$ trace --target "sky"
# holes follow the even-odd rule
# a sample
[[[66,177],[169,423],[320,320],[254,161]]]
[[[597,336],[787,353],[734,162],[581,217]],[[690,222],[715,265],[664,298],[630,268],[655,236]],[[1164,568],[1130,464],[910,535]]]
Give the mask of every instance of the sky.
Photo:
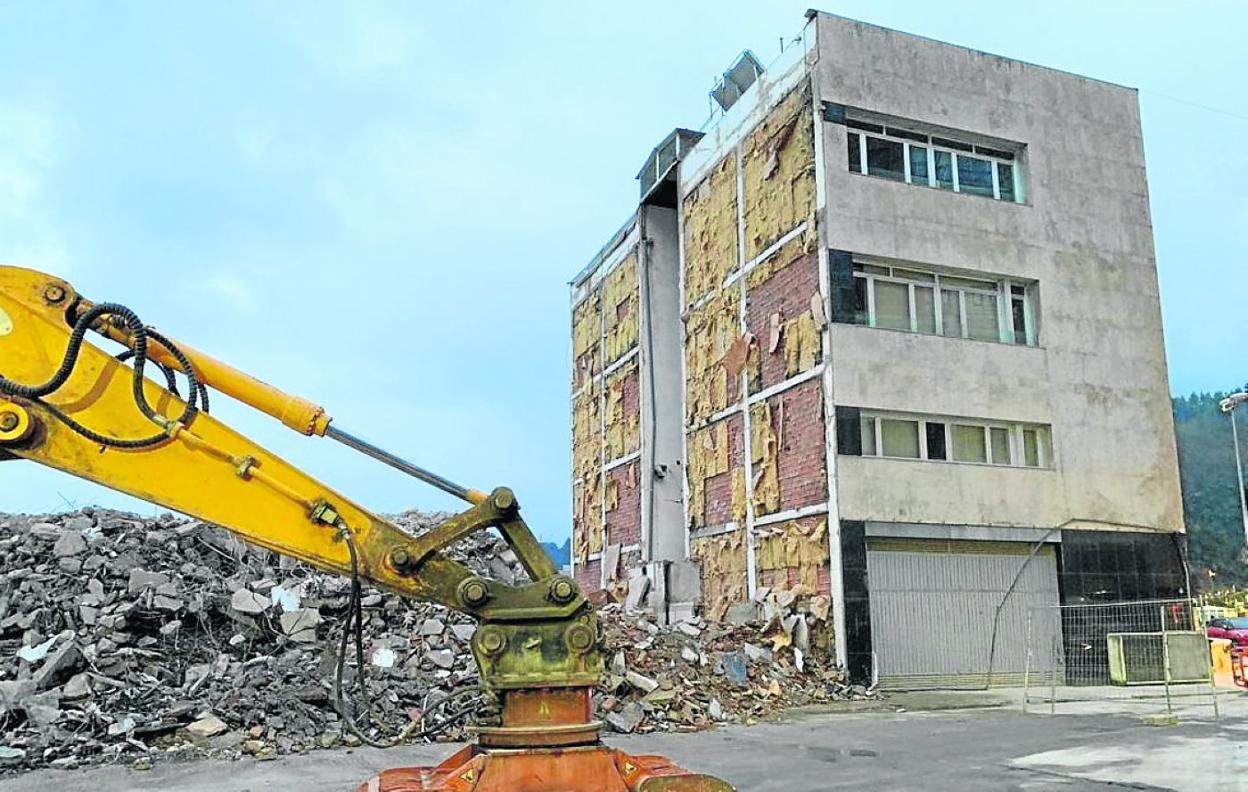
[[[292,392],[324,404],[337,425],[472,487],[512,486],[539,537],[560,541],[570,533],[568,376],[570,355],[568,283],[637,205],[636,172],[653,146],[676,126],[699,128],[708,119],[714,79],[747,47],[768,63],[801,28],[809,2],[619,2],[85,3],[0,0],[0,261],[60,275],[92,300],[122,302],[166,333]],[[1248,248],[1248,93],[1243,84],[1248,3],[1115,0],[1021,4],[917,0],[825,0],[822,10],[1030,62],[1138,87],[1141,105],[1172,390],[1176,393],[1232,388],[1248,379],[1241,338],[1248,293],[1244,251]],[[458,508],[454,500],[324,439],[298,436],[266,417],[218,397],[213,413],[374,511]],[[0,464],[0,512],[40,512],[97,504],[151,513],[154,508],[24,461]]]

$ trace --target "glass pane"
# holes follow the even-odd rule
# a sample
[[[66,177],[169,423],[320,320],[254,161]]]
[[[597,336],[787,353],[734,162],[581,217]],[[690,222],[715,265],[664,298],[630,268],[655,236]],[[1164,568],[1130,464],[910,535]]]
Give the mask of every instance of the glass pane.
[[[909,148],[911,176],[911,182],[925,185],[929,184],[928,166],[928,148],[921,146],[911,145]]]
[[[1008,465],[1012,463],[1009,435],[1008,429],[993,426],[990,430],[992,455],[992,463],[997,464]]]
[[[900,142],[867,136],[866,141],[868,174],[898,180],[904,180],[904,146]]]
[[[892,272],[894,277],[903,278],[929,283],[935,282],[935,277],[932,273],[928,273],[914,270],[894,268]]]
[[[934,152],[935,166],[935,173],[936,185],[941,188],[953,190],[953,158],[950,152],[937,150]]]
[[[957,461],[987,463],[984,427],[980,426],[954,424],[952,430],[953,459]]]
[[[959,292],[954,290],[942,289],[941,294],[942,318],[942,335],[950,337],[962,337]]]
[[[927,456],[928,460],[947,460],[946,441],[946,425],[941,423],[926,422]]]
[[[973,292],[964,292],[967,326],[967,336],[973,339],[987,341],[1000,341],[998,312],[997,314],[997,296]]]
[[[996,292],[998,284],[993,281],[986,281],[970,278],[951,276],[946,275],[942,277],[942,285],[975,288]]]
[[[888,267],[884,266],[865,264],[856,265],[862,272],[866,273],[886,276],[890,276],[890,270]]]
[[[1024,298],[1014,297],[1011,301],[1012,310],[1011,315],[1013,328],[1013,336],[1015,344],[1028,344],[1026,329],[1025,310]]]
[[[882,452],[883,456],[910,458],[920,458],[918,427],[918,421],[913,421],[890,419],[880,419],[881,431]]]
[[[864,325],[869,324],[868,309],[868,280],[864,277],[854,277],[855,301],[854,323]]]
[[[933,288],[915,285],[914,289],[915,293],[915,305],[917,328],[918,332],[936,334],[935,300]]]
[[[1024,458],[1024,465],[1031,467],[1040,467],[1038,432],[1034,429],[1024,429],[1022,433],[1023,434]]]
[[[861,434],[862,454],[865,456],[877,456],[875,432],[875,418],[863,417],[861,420]]]
[[[861,173],[860,145],[860,136],[856,133],[850,132],[848,135],[848,167],[851,172]]]
[[[999,190],[1001,200],[1014,202],[1016,199],[1014,190],[1013,169],[1013,165],[1006,163],[997,163]]]
[[[874,284],[875,300],[875,327],[905,330],[911,330],[909,303],[909,287],[905,284],[876,280]]]
[[[959,191],[989,197],[994,197],[992,174],[992,163],[986,160],[959,154],[957,159]]]

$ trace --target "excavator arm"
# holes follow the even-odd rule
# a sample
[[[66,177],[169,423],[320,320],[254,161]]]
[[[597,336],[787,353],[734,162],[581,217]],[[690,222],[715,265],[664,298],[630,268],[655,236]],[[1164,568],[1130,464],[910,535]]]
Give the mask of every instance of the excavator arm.
[[[624,790],[731,790],[723,781],[684,772],[659,757],[628,757],[597,742],[601,725],[592,719],[592,692],[602,673],[601,626],[574,581],[560,573],[520,516],[515,496],[505,487],[486,493],[457,485],[339,429],[322,407],[282,391],[145,326],[124,306],[88,301],[63,280],[30,270],[0,265],[0,457],[33,461],[224,527],[247,541],[336,574],[349,575],[391,592],[466,612],[481,623],[471,642],[484,690],[496,699],[499,715],[477,726],[478,741],[438,767],[386,771],[360,788],[383,792],[427,790],[506,790],[525,792]],[[270,415],[301,434],[332,438],[467,501],[470,507],[417,537],[409,534],[240,434],[206,412],[209,388]],[[477,575],[444,552],[453,543],[488,527],[498,529],[532,579],[514,586]],[[120,354],[112,356],[86,338],[106,338],[120,345]],[[184,398],[177,393],[174,371],[185,375],[190,388]],[[145,375],[151,366],[165,373],[164,386]]]

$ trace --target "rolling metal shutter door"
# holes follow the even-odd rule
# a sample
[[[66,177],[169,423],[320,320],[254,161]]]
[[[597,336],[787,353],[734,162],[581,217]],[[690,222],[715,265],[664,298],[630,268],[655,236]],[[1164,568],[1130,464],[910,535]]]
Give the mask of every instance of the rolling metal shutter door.
[[[1033,546],[1025,543],[902,539],[871,537],[866,541],[872,640],[880,686],[886,688],[979,687],[987,684],[995,612],[1017,577],[1017,582],[1000,612],[992,671],[992,685],[1020,685],[1026,661],[1028,615],[1036,605],[1058,605],[1056,557],[1052,544],[1029,556]]]

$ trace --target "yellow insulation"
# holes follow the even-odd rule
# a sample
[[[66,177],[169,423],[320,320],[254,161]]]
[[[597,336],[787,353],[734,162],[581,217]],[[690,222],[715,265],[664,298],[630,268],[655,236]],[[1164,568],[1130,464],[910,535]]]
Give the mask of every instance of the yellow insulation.
[[[761,584],[777,586],[781,582],[785,582],[785,587],[800,594],[813,595],[819,591],[819,569],[829,563],[826,519],[814,523],[793,521],[755,528],[755,556]],[[768,572],[778,573],[769,576]]]
[[[605,365],[609,365],[630,351],[638,342],[639,309],[638,256],[634,251],[604,279],[602,301],[604,314],[605,332],[604,341]]]
[[[810,89],[807,81],[784,98],[746,139],[742,148],[745,234],[745,256],[747,261],[753,260],[767,247],[804,220],[813,216],[815,201],[814,131]]]
[[[601,369],[600,338],[601,334],[600,295],[596,289],[573,309],[573,373],[572,384],[574,389]]]
[[[782,337],[785,360],[786,375],[791,376],[808,370],[816,365],[819,359],[821,350],[821,334],[811,310],[807,310],[785,324]]]
[[[687,307],[720,286],[727,275],[738,267],[736,172],[736,151],[726,156],[716,165],[706,179],[685,198],[683,203],[684,223],[684,293]]]
[[[780,496],[778,473],[778,438],[772,424],[772,409],[766,401],[761,401],[750,407],[750,450],[753,479],[753,496],[754,512],[756,516],[774,513],[779,510]]]
[[[686,320],[686,421],[691,426],[699,424],[737,400],[738,379],[729,377],[724,358],[739,336],[739,290],[734,287],[720,292],[711,300],[696,310],[690,312]]]
[[[586,388],[573,398],[572,455],[574,488],[573,498],[573,549],[580,563],[587,562],[589,554],[601,551],[603,530],[601,508],[602,489],[601,480],[601,432],[599,384],[592,380]]]
[[[636,378],[638,370],[638,365],[635,358],[607,376],[607,392],[605,438],[605,453],[607,463],[640,449],[640,436],[638,404],[634,404],[630,410],[626,404],[624,391],[626,382],[630,375]]]
[[[742,530],[694,540],[691,544],[691,555],[701,562],[703,616],[709,620],[716,622],[722,620],[731,604],[746,600],[748,592],[747,577],[746,548]]]

